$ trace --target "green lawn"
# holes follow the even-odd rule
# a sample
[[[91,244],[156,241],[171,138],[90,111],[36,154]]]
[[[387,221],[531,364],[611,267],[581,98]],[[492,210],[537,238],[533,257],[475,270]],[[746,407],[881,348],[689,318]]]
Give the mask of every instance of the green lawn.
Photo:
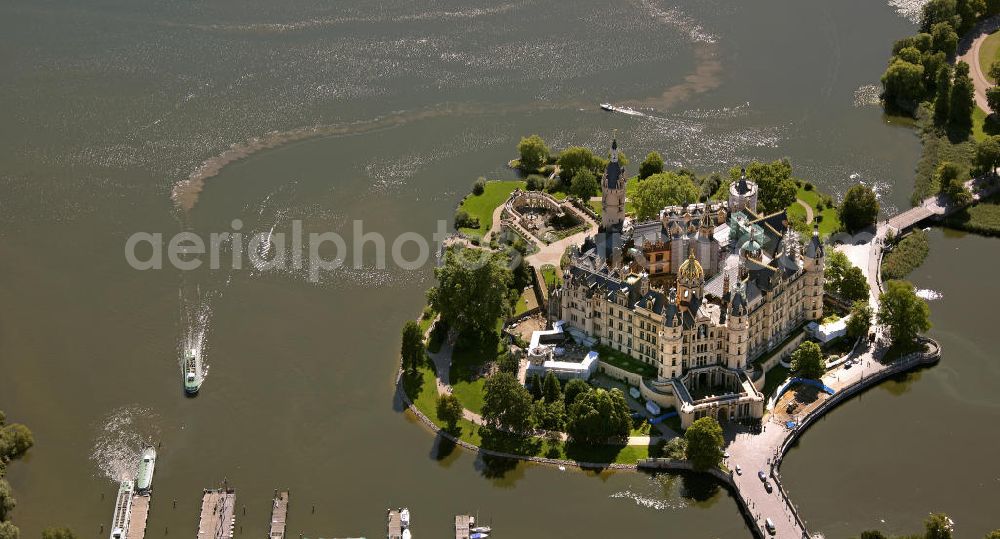
[[[514,315],[517,316],[537,307],[538,303],[535,297],[533,288],[529,287],[522,292],[515,306]]]
[[[597,200],[590,200],[588,202],[590,206],[596,213],[600,217],[602,214],[602,205],[601,201]]]
[[[822,210],[818,210],[817,206],[821,200],[821,193],[817,191],[815,186],[810,190],[806,190],[804,185],[797,190],[796,198],[805,202],[811,206],[814,216],[819,222],[819,229],[821,236],[825,237],[838,231],[841,227],[838,213],[835,207],[826,207]],[[804,220],[806,216],[806,212],[804,208],[796,202],[789,206],[787,210],[790,216],[799,216]],[[813,225],[809,225],[810,230]]]
[[[485,364],[495,361],[498,352],[502,350],[503,344],[496,334],[480,338],[461,335],[456,343],[452,358],[449,383],[453,386],[453,393],[466,408],[477,413],[481,412],[483,404],[483,386],[486,379],[480,375],[480,370]]]
[[[945,224],[950,227],[989,236],[1000,236],[1000,197],[993,197],[988,200],[957,212],[946,219]]]
[[[645,378],[652,378],[657,376],[657,372],[654,367],[616,350],[604,345],[597,345],[593,348],[599,353],[599,360],[630,372],[638,374]]]
[[[484,193],[480,195],[469,195],[460,205],[458,209],[466,211],[471,217],[479,219],[479,229],[461,228],[460,231],[469,235],[482,237],[491,227],[493,211],[504,202],[515,189],[525,187],[526,182],[518,180],[511,180],[507,181],[490,181],[486,183]]]
[[[546,286],[548,290],[552,290],[556,286],[562,283],[560,274],[555,266],[551,265],[544,265],[540,270]]]
[[[1000,60],[1000,30],[987,37],[980,46],[979,59],[980,67],[984,75],[990,80],[995,83],[989,76],[990,67],[995,60]]]

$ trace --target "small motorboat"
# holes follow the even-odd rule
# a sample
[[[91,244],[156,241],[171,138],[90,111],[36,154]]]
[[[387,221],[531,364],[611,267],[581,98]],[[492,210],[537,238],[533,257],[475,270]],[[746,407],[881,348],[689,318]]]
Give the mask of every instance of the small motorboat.
[[[400,510],[400,523],[404,529],[409,528],[410,524],[410,513],[407,507]]]
[[[602,103],[601,105],[600,103],[600,108],[606,111],[614,111],[615,107],[609,103]]]
[[[475,527],[470,530],[471,532],[478,533],[489,533],[492,531],[490,526],[478,526],[480,527]]]

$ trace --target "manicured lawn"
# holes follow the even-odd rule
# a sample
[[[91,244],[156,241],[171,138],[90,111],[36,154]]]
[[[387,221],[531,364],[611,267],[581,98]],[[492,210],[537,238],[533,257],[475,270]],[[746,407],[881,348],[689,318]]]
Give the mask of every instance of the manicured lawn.
[[[552,290],[556,286],[562,283],[560,274],[555,266],[551,265],[546,265],[541,268],[541,272],[546,286],[548,290]]]
[[[977,106],[973,110],[973,127],[972,136],[977,141],[982,141],[988,136],[1000,134],[1000,121],[997,120],[996,115],[987,116],[987,114]]]
[[[486,364],[494,361],[503,345],[496,335],[492,335],[481,338],[477,337],[468,337],[464,335],[459,337],[453,352],[449,383],[453,386],[453,393],[466,408],[477,413],[481,412],[483,404],[483,386],[486,379],[480,375],[481,368]]]
[[[517,316],[537,307],[538,305],[533,289],[529,287],[522,292],[515,306],[514,315]]]
[[[515,189],[525,187],[525,182],[518,180],[508,181],[488,181],[482,195],[469,195],[461,204],[458,209],[466,211],[471,217],[479,219],[479,229],[461,228],[460,231],[469,235],[482,237],[491,227],[493,211],[504,202]]]
[[[814,219],[818,220],[820,235],[824,237],[828,236],[841,229],[841,225],[836,207],[826,207],[822,210],[816,209],[821,199],[821,194],[817,191],[815,186],[810,190],[806,190],[804,185],[797,190],[796,197],[810,205],[813,211]],[[796,202],[788,207],[788,212],[790,216],[799,216],[805,219],[806,215],[806,211],[801,205]],[[813,225],[809,225],[810,230]]]
[[[593,348],[599,353],[599,360],[601,361],[639,375],[645,378],[651,378],[656,377],[657,373],[654,367],[616,350],[604,345],[597,345]]]
[[[602,205],[601,201],[590,200],[588,202],[591,207],[596,213],[599,216],[603,215],[602,214]]]
[[[980,67],[985,77],[995,83],[989,76],[990,67],[994,61],[1000,59],[1000,30],[987,37],[980,46],[979,59]]]

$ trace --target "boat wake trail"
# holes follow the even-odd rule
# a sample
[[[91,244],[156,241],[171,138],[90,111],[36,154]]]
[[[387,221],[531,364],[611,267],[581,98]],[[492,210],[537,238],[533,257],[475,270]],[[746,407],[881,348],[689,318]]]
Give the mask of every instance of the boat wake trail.
[[[90,458],[97,468],[100,476],[114,482],[118,482],[136,477],[141,454],[144,448],[157,445],[160,438],[157,418],[151,410],[136,406],[130,406],[117,409],[108,414],[100,423]]]
[[[204,294],[196,287],[193,293],[189,293],[190,297],[186,297],[183,288],[180,293],[181,309],[181,321],[184,332],[178,344],[177,359],[179,367],[183,376],[185,369],[185,356],[191,352],[200,355],[202,364],[201,371],[202,378],[207,377],[209,370],[206,353],[207,337],[211,325],[212,315],[212,303],[220,297],[222,291]]]

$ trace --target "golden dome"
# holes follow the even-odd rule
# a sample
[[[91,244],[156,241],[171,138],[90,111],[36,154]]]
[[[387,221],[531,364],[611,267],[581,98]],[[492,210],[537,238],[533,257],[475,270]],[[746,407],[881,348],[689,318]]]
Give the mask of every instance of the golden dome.
[[[680,279],[689,281],[696,280],[700,281],[704,279],[704,271],[701,265],[695,257],[693,248],[692,249],[687,260],[681,264],[678,270],[678,276]]]

